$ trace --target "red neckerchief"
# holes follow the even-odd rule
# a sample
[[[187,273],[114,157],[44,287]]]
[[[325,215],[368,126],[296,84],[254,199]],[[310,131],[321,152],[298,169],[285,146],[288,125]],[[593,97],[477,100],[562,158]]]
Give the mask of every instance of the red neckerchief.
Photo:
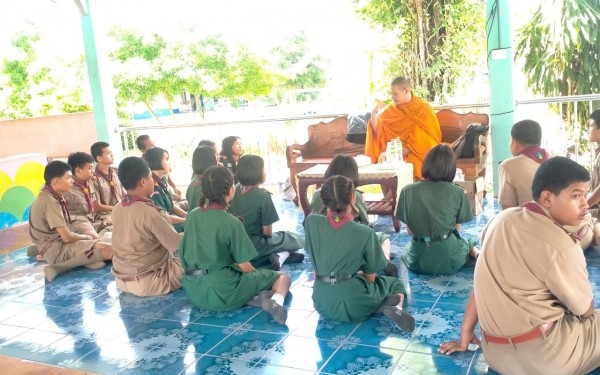
[[[141,202],[146,204],[152,207],[157,209],[158,211],[162,211],[162,209],[155,204],[152,200],[145,197],[141,197],[137,195],[126,194],[123,198],[122,203],[123,207],[128,207],[132,205],[133,203],[137,202]]]
[[[172,207],[174,204],[174,202],[170,192],[169,192],[168,188],[168,184],[166,178],[166,177],[161,178],[155,174],[153,172],[152,175],[154,182],[155,186],[159,186],[161,188],[166,192],[169,197]]]
[[[550,219],[553,223],[559,227],[572,238],[578,241],[585,237],[590,227],[587,225],[579,229],[577,233],[573,233],[568,231],[562,226],[557,223],[537,204],[532,202],[530,202],[521,206],[530,211],[544,216]]]
[[[52,195],[52,197],[56,199],[59,203],[60,204],[63,215],[68,224],[71,224],[72,222],[69,211],[68,210],[66,202],[62,194],[58,193],[47,184],[45,184],[43,189],[42,190],[46,191]]]
[[[88,205],[88,209],[91,214],[94,214],[94,208],[91,196],[91,194],[88,181],[83,181],[79,179],[75,176],[73,176],[74,186],[75,186],[80,189],[83,193],[87,204]]]
[[[249,185],[251,186],[240,185],[240,192],[243,196],[244,195],[254,189],[258,185]]]
[[[345,212],[343,213],[339,213],[331,211],[328,211],[326,217],[326,218],[328,222],[334,229],[338,229],[339,228],[348,222],[353,221],[354,219],[353,215],[349,213]]]
[[[219,209],[217,210],[227,211],[226,207],[223,206],[223,205],[216,203],[210,203],[206,206],[201,209],[204,213],[205,212],[210,209]]]
[[[116,184],[113,179],[113,172],[111,167],[109,166],[108,170],[108,174],[106,174],[100,170],[99,166],[97,165],[95,169],[94,175],[98,178],[102,178],[109,182],[110,187],[111,185],[111,190],[115,197],[119,198],[119,195],[116,188]]]
[[[540,164],[541,164],[547,160],[548,160],[549,156],[548,152],[544,149],[540,147],[531,147],[522,151],[519,155],[523,155],[526,156]]]

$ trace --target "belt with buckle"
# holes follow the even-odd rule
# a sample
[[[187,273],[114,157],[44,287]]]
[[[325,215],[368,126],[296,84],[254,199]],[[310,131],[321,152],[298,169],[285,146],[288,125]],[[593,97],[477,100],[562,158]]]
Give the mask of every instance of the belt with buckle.
[[[124,277],[119,277],[119,279],[125,282],[127,282],[136,281],[149,275],[155,273],[155,270],[151,270],[144,272],[134,276]]]
[[[450,235],[455,231],[453,230],[449,232],[440,236],[433,237],[423,236],[424,237],[413,236],[412,239],[413,241],[423,243],[440,242],[450,237]]]
[[[553,328],[555,322],[550,322],[536,327],[529,331],[523,334],[515,336],[509,337],[504,337],[491,335],[482,331],[483,336],[488,343],[501,344],[517,344],[526,342],[537,338],[546,335],[544,334]]]
[[[185,270],[185,275],[188,276],[203,276],[208,274],[208,270],[204,269],[192,269],[188,270]]]
[[[352,278],[353,275],[338,275],[332,272],[328,275],[316,275],[316,280],[324,283],[328,283],[332,285],[333,285],[340,282],[346,281]]]

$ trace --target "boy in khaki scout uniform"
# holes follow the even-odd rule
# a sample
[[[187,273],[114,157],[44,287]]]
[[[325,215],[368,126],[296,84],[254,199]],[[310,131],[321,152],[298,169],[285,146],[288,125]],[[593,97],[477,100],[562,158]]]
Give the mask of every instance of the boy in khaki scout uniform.
[[[94,208],[96,213],[95,220],[103,220],[110,223],[112,209],[117,203],[121,201],[122,197],[125,193],[118,177],[118,170],[112,166],[114,160],[109,144],[104,142],[96,142],[91,147],[91,154],[94,160],[97,164],[91,181],[96,194],[96,198],[94,202]]]
[[[152,200],[148,198],[154,191],[154,182],[149,166],[145,160],[135,157],[128,157],[123,160],[119,166],[119,177],[127,191],[122,201],[115,206],[112,212],[112,221],[114,226],[112,238],[115,253],[112,272],[115,276],[117,285],[122,291],[131,293],[138,296],[152,296],[163,295],[175,290],[180,289],[182,285],[180,280],[183,270],[180,259],[173,256],[179,245],[182,235],[177,233],[172,225],[166,212],[155,205]]]
[[[96,194],[93,190],[93,186],[90,182],[94,169],[93,158],[89,154],[82,152],[77,152],[69,155],[68,162],[72,169],[73,177],[73,186],[69,191],[64,193],[64,196],[72,221],[70,229],[76,233],[89,235],[94,239],[100,238],[102,234],[111,230],[106,221],[94,220],[95,213],[93,200]]]
[[[464,351],[470,342],[479,343],[473,332],[478,319],[482,336],[481,344],[485,358],[491,367],[502,374],[584,374],[600,366],[600,312],[594,310],[594,299],[586,268],[586,263],[577,238],[562,227],[566,225],[577,226],[585,219],[588,207],[586,199],[590,177],[586,169],[575,162],[563,157],[554,157],[542,164],[535,175],[532,188],[534,201],[525,206],[504,211],[492,220],[484,233],[482,251],[475,268],[474,291],[468,302],[459,341],[446,342],[440,346],[439,352],[450,354],[455,351]]]
[[[549,158],[549,153],[541,147],[542,132],[541,127],[538,123],[532,120],[523,120],[514,124],[511,130],[511,140],[509,145],[511,153],[514,156],[502,162],[499,167],[499,184],[500,190],[498,196],[499,203],[503,209],[520,206],[532,200],[531,191],[531,185],[534,176],[540,164]]]
[[[71,189],[73,182],[71,168],[68,164],[61,161],[52,161],[45,167],[44,178],[46,183],[31,207],[29,219],[29,233],[41,257],[50,264],[43,269],[47,280],[52,283],[56,276],[70,269],[80,266],[84,266],[95,269],[104,267],[104,261],[112,259],[113,251],[109,244],[102,243],[88,235],[77,234],[70,230],[71,218],[63,194]]]

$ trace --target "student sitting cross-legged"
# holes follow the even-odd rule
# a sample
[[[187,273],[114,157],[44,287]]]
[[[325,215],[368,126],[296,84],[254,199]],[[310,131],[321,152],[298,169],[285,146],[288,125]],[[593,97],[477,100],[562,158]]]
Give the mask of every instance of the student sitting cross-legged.
[[[173,197],[168,188],[167,176],[171,169],[169,162],[169,153],[163,149],[158,147],[154,147],[145,152],[145,158],[152,172],[152,176],[154,180],[154,193],[152,199],[155,204],[167,212],[173,225],[178,232],[183,231],[187,213],[181,208],[174,204]]]
[[[203,196],[200,201],[200,207],[190,212],[186,224],[186,230],[179,248],[179,252],[185,272],[182,278],[183,288],[194,305],[210,311],[225,311],[237,309],[247,304],[261,307],[273,316],[275,321],[284,324],[287,318],[287,311],[282,305],[291,283],[289,277],[274,271],[254,268],[250,263],[258,254],[239,219],[227,212],[227,208],[236,193],[233,175],[227,168],[216,166],[205,170],[202,179]]]
[[[198,207],[199,201],[202,195],[201,183],[202,175],[206,169],[212,166],[216,166],[218,158],[215,149],[209,146],[198,146],[193,154],[192,161],[193,176],[189,186],[188,187],[186,193],[186,199],[189,205],[189,212],[195,208]]]
[[[287,231],[281,231],[273,232],[273,224],[280,220],[271,197],[271,193],[259,186],[265,181],[264,160],[258,155],[245,155],[240,158],[237,167],[237,178],[239,182],[235,187],[236,193],[230,205],[230,212],[242,218],[245,229],[259,255],[252,262],[254,266],[270,261],[273,270],[279,270],[284,263],[298,263],[304,261],[304,255],[296,252],[304,246],[304,239],[297,234]]]
[[[454,153],[449,146],[442,144],[434,147],[428,152],[425,158],[422,169],[423,180],[404,187],[401,192],[395,216],[401,221],[406,224],[408,233],[412,238],[402,259],[410,270],[418,273],[431,274],[449,274],[454,273],[465,264],[469,257],[477,258],[479,251],[475,246],[476,241],[467,239],[460,236],[459,232],[461,224],[470,221],[473,217],[468,199],[463,188],[452,183],[456,173],[456,162]]]
[[[127,292],[140,296],[153,296],[162,295],[181,288],[180,278],[183,272],[180,259],[173,256],[179,245],[182,235],[176,232],[166,212],[157,206],[149,197],[154,191],[154,181],[148,163],[139,157],[127,157],[119,164],[119,176],[127,192],[122,201],[115,206],[112,213],[112,217],[114,226],[112,240],[115,252],[112,271],[115,276],[117,285],[122,291]]]
[[[96,167],[91,181],[95,194],[94,207],[96,215],[95,220],[103,220],[109,223],[112,209],[117,203],[121,201],[122,197],[125,192],[119,180],[117,169],[112,166],[114,160],[112,152],[109,144],[104,142],[96,142],[91,147],[91,155],[96,163]]]
[[[400,280],[395,277],[376,275],[388,264],[373,228],[354,222],[356,196],[353,183],[350,179],[339,175],[328,178],[321,189],[321,197],[327,209],[326,215],[310,214],[305,221],[306,241],[306,248],[313,262],[315,277],[312,298],[316,309],[322,317],[348,322],[357,322],[367,319],[371,314],[380,312],[393,321],[405,332],[413,332],[415,325],[415,319],[401,308],[406,292]]]
[[[104,261],[112,259],[113,251],[109,244],[100,242],[89,235],[76,234],[70,230],[71,218],[63,194],[71,189],[73,182],[71,168],[68,164],[61,161],[52,161],[45,167],[44,178],[46,183],[31,207],[29,218],[29,232],[40,256],[50,264],[43,269],[47,280],[52,283],[56,276],[78,266],[84,266],[95,269],[104,267]]]

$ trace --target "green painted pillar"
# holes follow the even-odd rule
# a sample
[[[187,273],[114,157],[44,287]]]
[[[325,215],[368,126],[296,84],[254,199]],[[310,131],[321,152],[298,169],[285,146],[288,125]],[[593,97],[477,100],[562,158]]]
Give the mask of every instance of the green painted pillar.
[[[116,160],[120,160],[123,154],[120,137],[114,90],[112,82],[112,77],[108,69],[108,53],[103,52],[96,42],[90,4],[91,0],[74,0],[80,11],[86,58],[88,73],[92,95],[95,123],[97,131],[98,141],[108,142],[110,145]]]
[[[486,0],[487,30],[487,44],[490,96],[490,117],[492,145],[492,167],[495,197],[498,193],[498,163],[510,157],[509,145],[511,128],[514,122],[514,115],[515,103],[513,97],[513,76],[512,72],[513,60],[513,54],[511,34],[510,11],[510,0]]]

